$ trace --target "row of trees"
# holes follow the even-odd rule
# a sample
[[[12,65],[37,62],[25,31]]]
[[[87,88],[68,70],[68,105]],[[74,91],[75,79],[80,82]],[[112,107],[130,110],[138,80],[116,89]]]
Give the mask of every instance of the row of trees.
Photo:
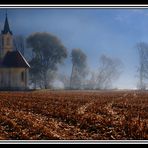
[[[50,88],[54,79],[57,79],[63,83],[65,87],[73,89],[81,89],[85,88],[92,89],[105,89],[112,88],[112,83],[120,76],[122,65],[121,61],[118,59],[112,58],[106,55],[101,55],[98,64],[98,71],[91,71],[88,67],[86,54],[80,49],[73,49],[71,53],[72,68],[70,76],[62,74],[57,73],[58,65],[61,64],[68,55],[66,48],[57,37],[49,33],[35,33],[30,35],[27,39],[24,36],[20,35],[14,37],[14,49],[20,50],[24,56],[26,49],[29,54],[29,58],[31,67],[30,74],[30,81],[34,86],[34,88],[40,87],[41,88]],[[147,88],[148,72],[148,43],[143,42],[139,42],[136,46],[138,53],[139,57],[138,78],[139,78],[137,88],[143,90]],[[28,47],[31,52],[28,52]],[[0,46],[1,49],[1,43]]]
[[[28,49],[32,51],[30,55],[30,63],[31,67],[30,72],[30,82],[33,86],[35,88],[51,88],[53,83],[54,79],[57,79],[63,83],[66,88],[75,89],[107,89],[112,88],[112,83],[119,77],[122,63],[119,59],[112,58],[106,55],[102,55],[99,60],[98,63],[98,70],[96,71],[91,71],[88,66],[87,59],[87,55],[81,50],[83,49],[76,48],[72,50],[70,55],[71,57],[72,65],[71,74],[70,76],[57,73],[58,67],[58,65],[63,63],[66,58],[68,57],[68,53],[66,48],[59,39],[55,36],[49,33],[38,33],[40,32],[32,34],[26,39],[22,36],[16,36],[14,39],[14,43],[15,47],[13,48],[21,50],[21,51],[24,56],[25,52],[25,47],[27,44],[27,51]]]

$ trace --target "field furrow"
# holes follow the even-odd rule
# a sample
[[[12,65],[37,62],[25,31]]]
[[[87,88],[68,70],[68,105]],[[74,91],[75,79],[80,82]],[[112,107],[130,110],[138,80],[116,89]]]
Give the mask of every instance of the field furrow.
[[[0,140],[82,140],[148,140],[148,92],[132,91],[53,91],[45,90],[47,91],[13,92],[0,92]]]

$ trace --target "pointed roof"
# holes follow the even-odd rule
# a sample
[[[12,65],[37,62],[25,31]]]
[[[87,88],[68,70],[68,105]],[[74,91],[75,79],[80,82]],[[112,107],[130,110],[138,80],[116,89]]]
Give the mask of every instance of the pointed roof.
[[[30,68],[30,65],[29,64],[20,52],[18,50],[16,51],[10,51],[12,52],[8,51],[7,53],[4,57],[2,61],[1,62],[0,67],[11,68]]]
[[[12,36],[12,31],[10,29],[7,16],[7,12],[6,15],[4,27],[4,31],[3,29],[2,34],[5,34],[10,33]]]

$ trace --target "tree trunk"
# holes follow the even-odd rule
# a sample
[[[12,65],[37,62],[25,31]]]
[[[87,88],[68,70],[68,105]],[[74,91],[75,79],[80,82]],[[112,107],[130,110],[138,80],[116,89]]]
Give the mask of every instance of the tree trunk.
[[[74,63],[72,66],[72,70],[70,80],[70,90],[72,87],[72,83],[73,79],[72,81],[73,77],[74,67]]]
[[[145,88],[143,80],[143,75],[144,71],[143,64],[141,64],[140,71],[140,89],[142,90],[146,89]]]
[[[47,89],[48,87],[48,81],[47,76],[47,72],[48,71],[44,72],[43,76],[44,74],[44,88]]]

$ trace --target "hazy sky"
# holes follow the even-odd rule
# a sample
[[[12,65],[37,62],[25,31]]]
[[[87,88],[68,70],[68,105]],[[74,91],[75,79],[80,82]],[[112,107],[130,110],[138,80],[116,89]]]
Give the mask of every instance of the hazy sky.
[[[65,8],[41,8],[28,9],[18,8],[14,8],[12,9],[8,9],[8,17],[11,29],[15,35],[22,34],[27,36],[33,32],[44,32],[44,31],[52,33],[61,39],[63,43],[67,48],[69,55],[73,48],[80,48],[87,54],[88,58],[88,64],[91,70],[96,70],[98,67],[99,59],[100,55],[105,54],[109,56],[122,59],[123,65],[123,72],[118,80],[114,86],[121,88],[135,88],[137,83],[138,54],[135,47],[137,42],[143,41],[148,43],[148,9],[140,8],[136,9],[132,8],[127,9],[115,8],[82,8]],[[61,67],[65,73],[71,71],[71,66],[70,57],[65,61],[65,65]],[[0,29],[2,30],[5,17],[5,9],[0,9]]]

